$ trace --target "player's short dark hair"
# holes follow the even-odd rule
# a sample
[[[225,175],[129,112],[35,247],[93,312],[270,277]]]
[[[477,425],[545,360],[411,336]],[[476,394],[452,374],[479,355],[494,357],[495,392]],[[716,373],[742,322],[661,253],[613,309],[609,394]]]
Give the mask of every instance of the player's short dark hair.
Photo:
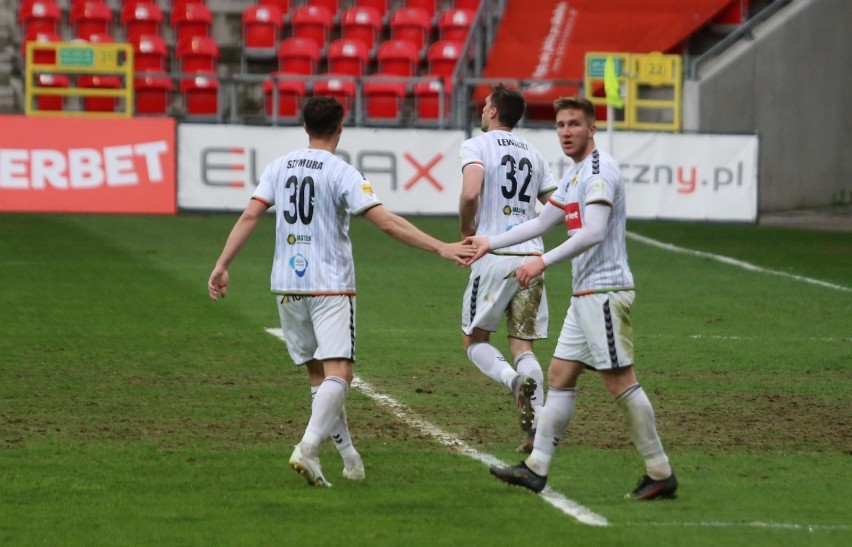
[[[588,99],[584,97],[560,97],[553,102],[554,113],[557,113],[562,110],[567,109],[573,109],[582,111],[588,125],[594,125],[596,116],[594,104]]]
[[[302,113],[305,126],[307,132],[311,137],[322,138],[328,137],[334,134],[341,123],[344,115],[344,110],[343,106],[336,98],[328,96],[313,96],[307,100],[303,108]]]
[[[520,92],[509,88],[502,84],[497,84],[491,88],[491,104],[497,109],[499,122],[513,129],[525,113],[526,101]]]

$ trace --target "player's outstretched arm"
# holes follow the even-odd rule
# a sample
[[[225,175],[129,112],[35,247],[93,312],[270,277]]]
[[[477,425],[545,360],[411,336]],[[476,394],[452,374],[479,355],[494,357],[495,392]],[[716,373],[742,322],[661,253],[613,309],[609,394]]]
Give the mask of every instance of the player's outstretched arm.
[[[466,264],[468,266],[472,264],[492,249],[489,243],[489,238],[486,236],[468,236],[461,242],[467,245],[472,245],[475,249],[475,253],[467,259]]]
[[[472,256],[475,250],[472,246],[459,242],[450,244],[439,240],[423,232],[405,219],[389,211],[382,205],[377,205],[366,211],[364,215],[367,220],[375,225],[389,236],[412,247],[435,253],[444,258],[453,260],[460,265],[465,265],[468,257]]]
[[[208,280],[208,292],[212,300],[217,300],[219,296],[225,298],[229,282],[228,267],[251,236],[259,220],[268,208],[267,204],[256,199],[252,199],[234,226]]]

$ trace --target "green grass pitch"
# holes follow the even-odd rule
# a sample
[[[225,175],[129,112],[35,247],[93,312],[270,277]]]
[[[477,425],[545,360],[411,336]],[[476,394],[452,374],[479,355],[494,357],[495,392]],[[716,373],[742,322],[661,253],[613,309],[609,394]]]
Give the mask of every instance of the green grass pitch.
[[[275,220],[268,217],[232,267],[229,297],[215,304],[206,296],[206,280],[236,215],[125,216],[0,214],[0,545],[556,545],[838,545],[852,545],[852,238],[850,234],[726,224],[629,222],[631,233],[707,254],[678,253],[631,238],[628,245],[637,287],[634,321],[638,377],[656,406],[660,434],[682,485],[677,500],[635,504],[621,498],[642,474],[642,465],[626,437],[620,415],[594,375],[582,377],[576,415],[554,461],[548,485],[607,520],[608,526],[584,525],[537,496],[494,480],[482,463],[456,452],[354,388],[346,404],[354,438],[366,464],[367,480],[353,483],[341,477],[341,460],[329,444],[320,453],[332,489],[310,488],[286,463],[307,422],[310,396],[304,371],[293,367],[281,342],[263,330],[279,324],[268,286]],[[417,416],[478,451],[514,464],[521,435],[508,394],[468,362],[460,347],[459,314],[468,271],[390,240],[362,218],[352,224],[358,284],[358,377]],[[552,337],[535,347],[546,367],[570,296],[570,267],[565,263],[547,270]],[[411,221],[440,239],[457,239],[457,222],[454,218],[416,217]],[[754,270],[722,262],[711,254],[754,264]],[[547,236],[548,249],[565,237],[557,228]],[[504,330],[493,341],[506,351]]]

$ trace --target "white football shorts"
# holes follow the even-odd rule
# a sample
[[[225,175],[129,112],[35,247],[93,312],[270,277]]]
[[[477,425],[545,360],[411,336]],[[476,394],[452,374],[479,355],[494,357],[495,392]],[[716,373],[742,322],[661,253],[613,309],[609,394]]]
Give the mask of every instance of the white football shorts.
[[[311,360],[344,359],[355,361],[355,332],[356,310],[355,296],[345,295],[317,296],[289,295],[276,295],[276,299],[282,331],[289,354],[296,365],[302,365]]]
[[[554,352],[554,357],[565,360],[577,361],[595,370],[608,370],[633,365],[633,337],[630,313],[635,296],[634,290],[626,290],[577,296],[573,296]]]
[[[548,309],[543,276],[536,278],[527,289],[521,288],[515,276],[515,272],[530,256],[498,255],[488,253],[473,264],[468,285],[463,296],[462,317],[462,331],[469,336],[475,327],[490,332],[496,331],[505,316],[508,336],[528,340],[542,339],[547,337],[548,321]]]

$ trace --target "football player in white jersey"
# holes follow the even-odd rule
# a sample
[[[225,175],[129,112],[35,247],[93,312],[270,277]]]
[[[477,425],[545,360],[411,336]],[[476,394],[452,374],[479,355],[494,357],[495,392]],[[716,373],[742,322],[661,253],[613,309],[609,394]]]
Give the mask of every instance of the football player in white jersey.
[[[529,433],[518,450],[529,453],[532,449],[538,415],[544,400],[542,367],[533,352],[533,340],[547,338],[548,310],[543,276],[523,288],[514,277],[514,272],[529,258],[543,254],[542,238],[534,238],[489,254],[473,264],[462,307],[462,343],[468,357],[485,375],[510,389],[520,410],[521,429]],[[460,229],[463,237],[475,235],[488,236],[501,234],[536,216],[535,201],[545,204],[556,186],[548,164],[538,151],[524,139],[512,131],[525,112],[525,100],[519,91],[497,84],[486,99],[481,116],[481,135],[467,140],[461,146],[460,155],[463,177],[459,208]],[[509,365],[501,352],[490,343],[490,337],[505,316],[508,342],[515,367]]]
[[[362,459],[352,444],[344,404],[352,380],[355,357],[355,284],[353,256],[348,232],[351,215],[362,215],[391,237],[410,246],[432,252],[463,265],[474,252],[473,247],[459,243],[449,244],[435,239],[384,207],[360,172],[334,155],[342,133],[343,105],[333,97],[309,98],[303,109],[304,128],[308,135],[308,146],[274,160],[264,171],[257,189],[229,236],[208,281],[208,293],[213,300],[225,297],[229,283],[228,267],[252,234],[259,220],[272,205],[276,207],[276,236],[271,281],[288,352],[296,365],[306,365],[313,399],[310,419],[300,443],[295,446],[288,464],[313,486],[332,486],[323,475],[318,457],[318,447],[325,438],[332,437],[344,461],[344,477],[357,480],[365,477]]]
[[[634,298],[633,276],[628,265],[625,239],[626,217],[623,181],[618,164],[609,154],[596,148],[594,138],[596,129],[594,105],[586,98],[560,98],[554,102],[557,133],[564,153],[574,161],[572,168],[564,175],[550,201],[536,218],[500,235],[466,238],[478,247],[474,260],[491,249],[505,247],[540,235],[558,223],[565,222],[568,234],[567,241],[538,257],[534,257],[517,269],[516,276],[521,286],[528,286],[551,265],[562,260],[572,259],[573,295],[548,372],[549,388],[530,456],[515,467],[491,467],[491,473],[503,481],[539,492],[545,487],[551,460],[574,412],[577,381],[584,369],[596,370],[626,419],[631,440],[645,462],[645,473],[628,497],[643,500],[675,496],[677,483],[657,432],[653,407],[637,380],[633,365],[633,342],[630,312]]]

